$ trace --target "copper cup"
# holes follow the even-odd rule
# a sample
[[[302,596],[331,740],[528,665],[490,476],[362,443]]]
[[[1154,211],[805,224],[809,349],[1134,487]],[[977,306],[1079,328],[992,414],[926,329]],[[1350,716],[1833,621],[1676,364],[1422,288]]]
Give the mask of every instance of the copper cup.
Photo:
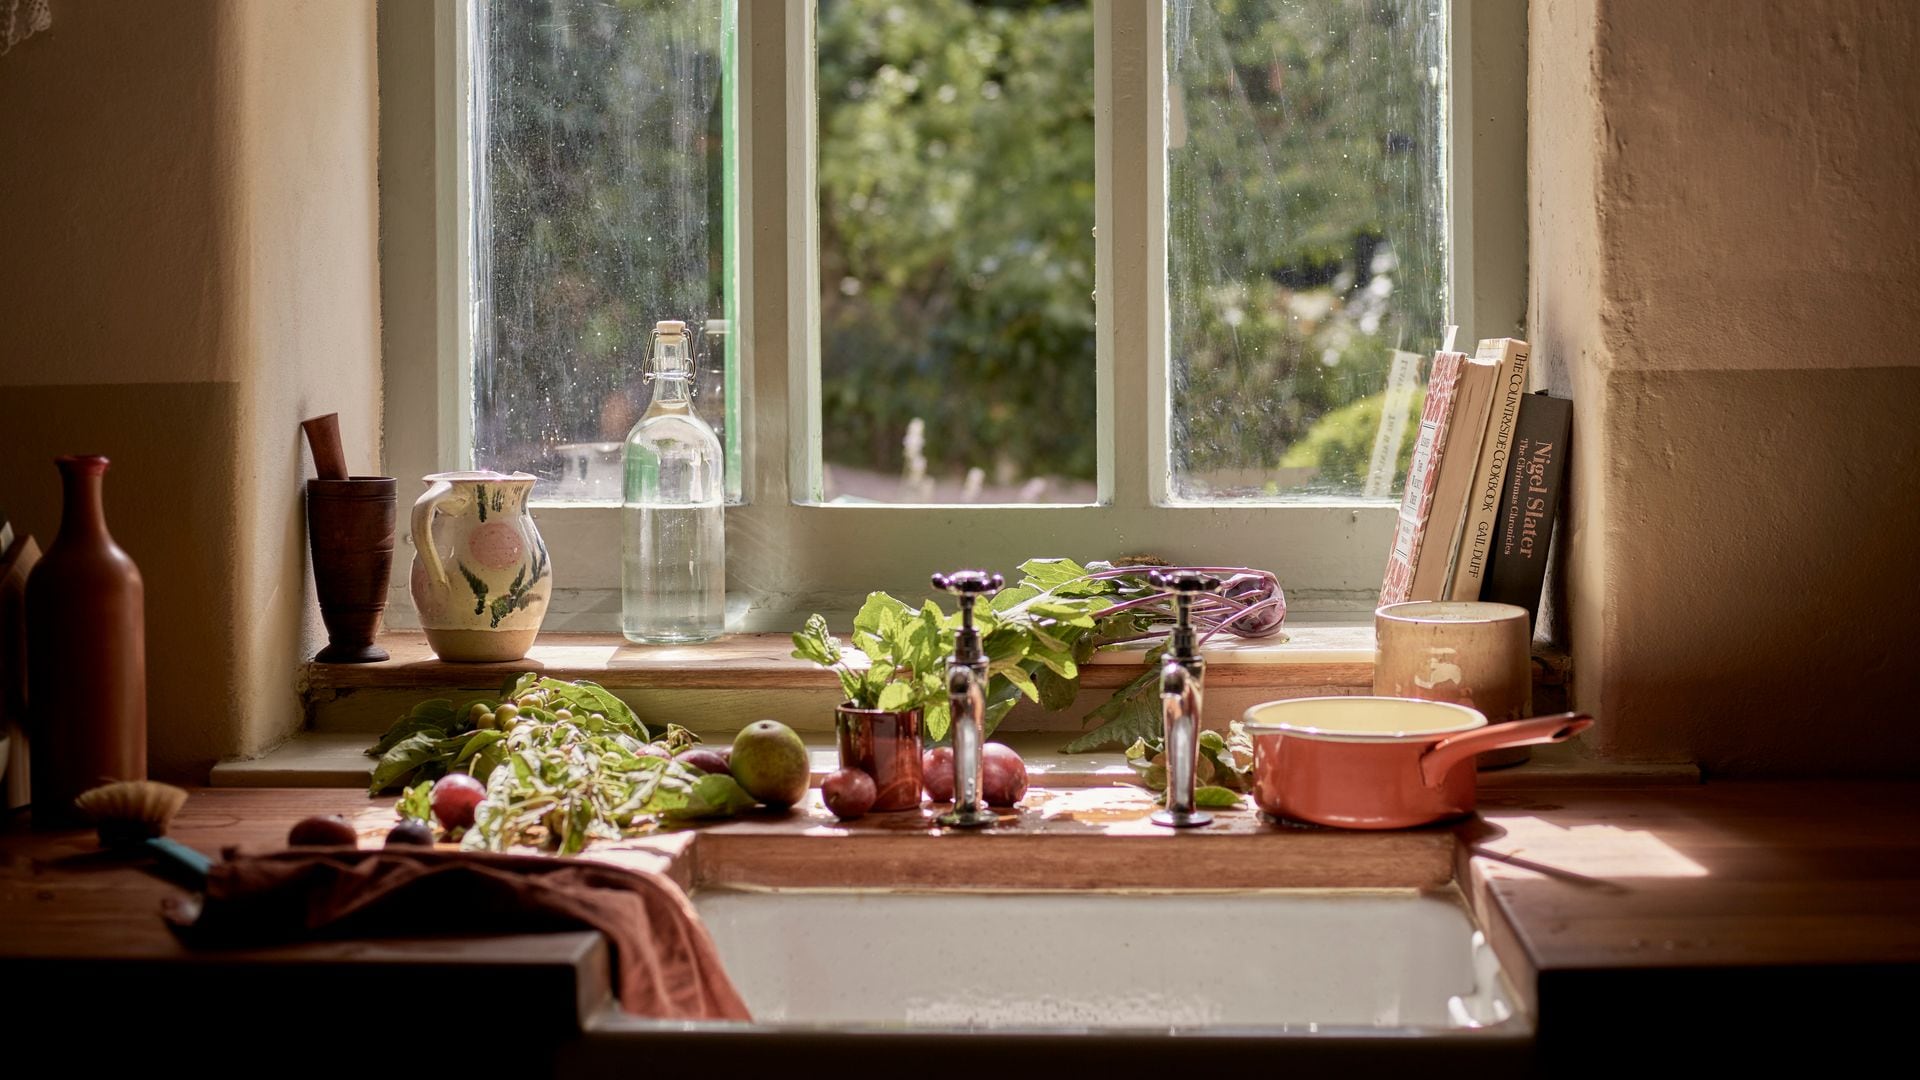
[[[844,704],[836,707],[836,733],[841,768],[859,768],[874,780],[877,793],[873,811],[917,810],[922,800],[921,711],[916,709],[903,712],[863,709]]]
[[[307,482],[308,529],[318,600],[330,642],[314,659],[327,663],[368,663],[388,660],[389,653],[375,644],[387,598],[395,536],[396,488],[394,477],[355,477],[345,480],[312,479]]]

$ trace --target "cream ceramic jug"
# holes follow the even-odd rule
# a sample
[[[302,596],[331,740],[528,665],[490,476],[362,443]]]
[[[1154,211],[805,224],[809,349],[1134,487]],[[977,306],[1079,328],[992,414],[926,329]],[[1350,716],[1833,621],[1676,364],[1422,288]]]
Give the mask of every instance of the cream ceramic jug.
[[[527,508],[535,478],[527,473],[441,472],[423,478],[429,489],[412,505],[411,538],[415,548],[410,589],[418,616],[432,649],[443,661],[517,661],[528,652],[544,619],[553,586],[547,549]]]

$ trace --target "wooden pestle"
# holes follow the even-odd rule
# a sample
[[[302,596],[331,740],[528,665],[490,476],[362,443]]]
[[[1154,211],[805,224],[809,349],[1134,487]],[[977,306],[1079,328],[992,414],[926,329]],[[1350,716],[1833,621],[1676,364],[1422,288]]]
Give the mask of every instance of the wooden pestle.
[[[319,480],[349,480],[339,427],[337,413],[330,413],[303,421],[301,425],[307,437]]]

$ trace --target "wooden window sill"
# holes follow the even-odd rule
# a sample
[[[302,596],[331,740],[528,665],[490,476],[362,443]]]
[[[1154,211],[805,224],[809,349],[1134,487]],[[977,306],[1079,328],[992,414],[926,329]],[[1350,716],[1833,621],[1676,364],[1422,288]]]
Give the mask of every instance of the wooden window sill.
[[[831,690],[837,683],[833,673],[792,657],[789,637],[777,634],[740,634],[709,643],[684,646],[639,646],[611,634],[545,634],[524,659],[508,663],[451,663],[436,658],[419,631],[393,631],[380,639],[392,657],[384,663],[354,665],[309,663],[301,669],[302,696],[367,689],[495,689],[519,672],[536,671],[562,679],[589,679],[613,690]],[[1288,626],[1283,642],[1218,641],[1206,650],[1209,686],[1273,689],[1371,687],[1373,636],[1370,623]],[[1099,655],[1082,673],[1082,685],[1089,690],[1121,688],[1138,674],[1142,653],[1118,651]]]

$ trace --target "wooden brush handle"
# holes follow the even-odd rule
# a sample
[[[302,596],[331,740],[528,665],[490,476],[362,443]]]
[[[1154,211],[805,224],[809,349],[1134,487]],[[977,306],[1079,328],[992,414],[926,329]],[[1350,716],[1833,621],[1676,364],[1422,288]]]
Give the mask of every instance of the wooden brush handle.
[[[314,460],[318,478],[325,480],[345,480],[349,478],[336,413],[330,413],[301,422]]]

